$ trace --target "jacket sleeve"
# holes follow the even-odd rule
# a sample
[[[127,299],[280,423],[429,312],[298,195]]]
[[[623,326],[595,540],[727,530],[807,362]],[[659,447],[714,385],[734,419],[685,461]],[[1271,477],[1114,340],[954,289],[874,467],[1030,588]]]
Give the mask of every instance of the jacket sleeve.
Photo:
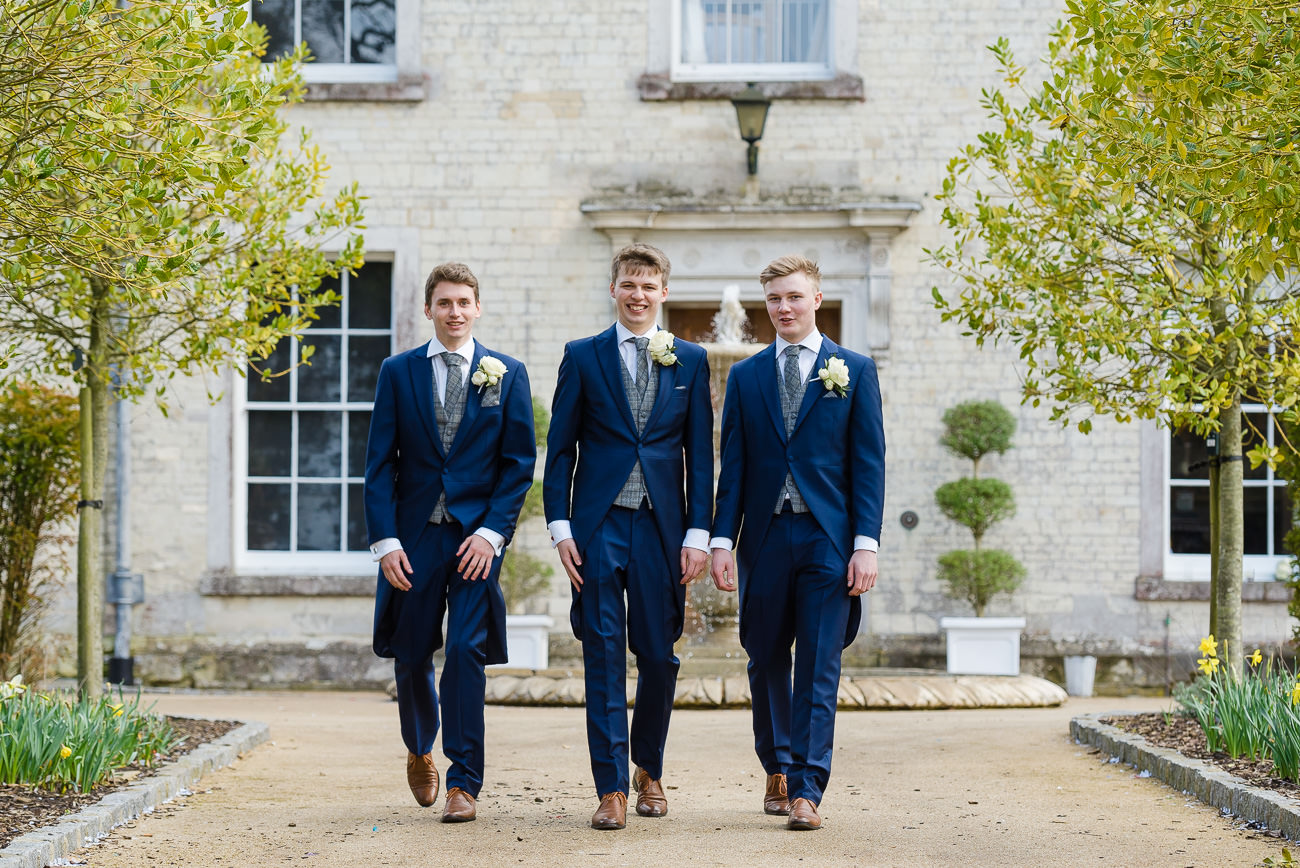
[[[524,366],[521,362],[511,373],[503,421],[496,488],[492,495],[483,525],[501,534],[507,543],[512,537],[528,490],[532,484],[536,458],[536,445],[529,378]]]
[[[721,456],[712,536],[727,538],[735,542],[741,529],[744,486],[745,448],[743,422],[741,415],[737,369],[733,367],[727,383],[721,428]]]
[[[396,509],[396,482],[398,451],[396,407],[393,378],[393,365],[386,361],[380,367],[367,442],[364,493],[364,506],[369,543],[373,543],[382,539],[398,537]]]
[[[873,360],[866,359],[856,385],[851,391],[853,404],[850,430],[854,433],[849,442],[850,484],[850,516],[853,535],[864,535],[879,540],[882,528],[885,475],[885,442],[883,426],[883,413],[877,373]]]
[[[713,412],[709,389],[710,372],[708,356],[705,352],[690,386],[690,403],[684,438],[686,481],[686,527],[706,529],[711,527],[713,492]]]
[[[550,427],[548,432],[546,461],[544,473],[543,496],[546,523],[571,519],[572,482],[576,466],[578,438],[583,410],[581,378],[572,357],[570,346],[566,346],[559,368],[556,387],[552,402]]]

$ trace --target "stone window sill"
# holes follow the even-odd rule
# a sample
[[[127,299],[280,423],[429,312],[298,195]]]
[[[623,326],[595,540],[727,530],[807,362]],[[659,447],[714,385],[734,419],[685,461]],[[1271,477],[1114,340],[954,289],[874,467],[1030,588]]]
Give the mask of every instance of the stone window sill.
[[[419,77],[405,77],[391,82],[317,82],[308,84],[304,96],[306,101],[418,102],[427,99],[425,81]]]
[[[744,82],[672,82],[668,75],[661,73],[645,73],[637,80],[637,90],[642,101],[730,100],[748,85]],[[865,100],[863,80],[859,75],[841,72],[834,79],[817,81],[764,82],[757,85],[767,98],[777,100],[848,100],[861,102]]]
[[[259,575],[235,575],[224,572],[210,572],[201,577],[199,589],[200,595],[216,597],[244,597],[275,596],[280,597],[313,596],[372,597],[375,592],[376,576]]]
[[[1210,581],[1166,581],[1159,577],[1141,576],[1136,581],[1135,598],[1144,601],[1206,602],[1210,600]],[[1242,586],[1242,601],[1248,603],[1287,603],[1291,598],[1290,588],[1284,582],[1244,582]]]

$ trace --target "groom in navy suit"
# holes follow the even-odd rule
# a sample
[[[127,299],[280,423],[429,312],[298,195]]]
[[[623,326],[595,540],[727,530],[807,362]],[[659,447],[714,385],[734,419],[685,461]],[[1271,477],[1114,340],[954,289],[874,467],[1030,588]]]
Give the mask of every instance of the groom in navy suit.
[[[549,432],[544,487],[544,507],[549,529],[574,592],[570,619],[583,647],[588,742],[599,805],[590,823],[596,829],[621,829],[625,825],[630,759],[637,767],[631,781],[638,794],[636,813],[653,818],[668,813],[661,780],[665,745],[679,664],[672,645],[682,632],[685,586],[704,572],[712,501],[713,447],[708,362],[705,350],[657,327],[658,309],[668,294],[669,261],[662,251],[642,243],[622,248],[612,261],[610,292],[617,310],[617,322],[601,334],[568,343],[560,365]],[[638,677],[630,740],[626,702],[626,652],[629,647],[636,658]]]
[[[374,622],[374,651],[394,660],[401,734],[408,749],[407,778],[416,802],[426,808],[437,800],[440,780],[431,750],[439,728],[439,697],[432,656],[443,645],[442,622],[447,613],[446,653],[440,688],[443,717],[443,751],[449,761],[444,823],[475,820],[476,802],[483,780],[485,664],[506,662],[505,605],[498,578],[503,550],[510,539],[532,478],[536,459],[530,387],[524,365],[473,340],[472,325],[481,314],[478,281],[466,265],[446,262],[433,270],[425,284],[425,315],[434,322],[435,336],[428,344],[387,358],[380,369],[367,446],[364,504],[372,552],[380,564]]]
[[[771,262],[761,274],[767,309],[777,334],[775,343],[733,366],[728,378],[722,421],[721,464],[712,541],[712,577],[719,590],[735,590],[737,572],[731,549],[739,532],[740,638],[747,652],[756,751],[767,776],[764,811],[786,816],[789,829],[806,830],[820,828],[819,806],[829,778],[842,651],[855,638],[861,618],[860,596],[878,580],[876,555],[882,522],[885,447],[879,386],[873,361],[837,345],[817,330],[815,315],[822,302],[818,265],[801,256],[785,256]]]

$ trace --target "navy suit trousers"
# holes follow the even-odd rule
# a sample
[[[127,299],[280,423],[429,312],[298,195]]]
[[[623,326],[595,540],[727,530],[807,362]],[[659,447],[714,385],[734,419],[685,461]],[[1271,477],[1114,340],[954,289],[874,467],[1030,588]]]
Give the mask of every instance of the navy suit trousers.
[[[485,669],[489,614],[489,580],[466,581],[456,571],[456,550],[466,538],[460,525],[455,522],[425,526],[414,549],[406,551],[413,570],[411,592],[397,592],[390,607],[404,636],[427,636],[429,641],[395,649],[395,671],[402,738],[408,749],[419,756],[431,751],[439,729],[439,708],[441,704],[443,752],[451,764],[445,777],[447,789],[458,787],[477,798],[482,785],[484,765],[484,723]],[[439,691],[435,686],[433,652],[444,612],[448,613],[444,664]],[[490,580],[496,580],[502,558],[498,557],[493,560]]]
[[[674,585],[680,581],[679,567],[666,561],[664,545],[650,508],[635,509],[612,507],[593,535],[583,556],[581,592],[575,592],[582,611],[582,639],[585,674],[587,730],[592,769],[598,795],[629,790],[629,758],[656,780],[662,776],[664,750],[680,664],[673,651],[678,616]],[[627,648],[635,655],[638,673],[635,704],[629,736],[626,690]]]
[[[741,580],[749,583],[741,617],[751,692],[756,752],[767,774],[787,774],[789,799],[806,798],[819,805],[829,779],[843,645],[850,609],[846,562],[812,515],[787,512],[774,516],[753,563],[741,571]]]

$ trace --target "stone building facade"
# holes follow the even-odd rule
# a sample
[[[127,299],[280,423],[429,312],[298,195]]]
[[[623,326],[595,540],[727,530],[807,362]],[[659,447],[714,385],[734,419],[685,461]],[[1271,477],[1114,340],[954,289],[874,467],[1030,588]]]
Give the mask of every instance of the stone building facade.
[[[389,667],[368,650],[374,566],[357,541],[358,447],[378,357],[425,342],[432,332],[420,312],[423,275],[449,258],[470,263],[483,285],[482,341],[524,359],[536,394],[548,404],[563,344],[611,322],[607,270],[611,249],[636,238],[661,246],[674,261],[665,325],[692,329],[734,283],[762,321],[757,273],[771,257],[797,250],[822,262],[827,309],[844,343],[877,359],[890,450],[880,581],[853,654],[860,665],[940,665],[939,617],[969,612],[943,595],[935,576],[937,555],[963,544],[965,531],[941,517],[933,490],[965,469],[938,446],[943,409],[963,400],[993,398],[1012,408],[1019,422],[1013,451],[986,464],[1017,493],[1019,512],[992,531],[988,542],[1016,553],[1029,572],[1022,589],[991,612],[1026,616],[1025,670],[1059,676],[1062,654],[1088,652],[1101,656],[1100,685],[1157,687],[1182,676],[1207,620],[1208,557],[1172,552],[1171,511],[1195,511],[1197,492],[1170,479],[1170,433],[1101,419],[1088,437],[1048,421],[1046,411],[1020,406],[1014,351],[974,347],[932,309],[931,287],[946,280],[923,253],[944,241],[935,200],[947,160],[986,125],[979,91],[999,84],[988,44],[1004,36],[1031,70],[1062,10],[1059,0],[767,0],[748,4],[690,0],[426,0],[350,1],[347,21],[319,21],[301,0],[260,3],[278,40],[307,39],[322,60],[308,67],[309,100],[289,113],[324,149],[334,184],[357,182],[366,197],[368,267],[344,286],[348,306],[317,332],[317,364],[272,387],[237,376],[181,384],[168,417],[136,407],[131,425],[133,569],[145,575],[146,600],[134,614],[136,669],[147,681],[183,684],[372,684],[388,679]],[[1247,642],[1273,646],[1290,636],[1282,586],[1271,581],[1279,556],[1251,560],[1245,617]],[[749,178],[730,97],[750,80],[772,98],[755,178]],[[556,618],[555,653],[566,659],[568,590],[558,569],[546,607]],[[1264,479],[1266,544],[1284,509]],[[539,522],[523,531],[520,543],[553,562]],[[55,628],[72,634],[71,600],[56,610]],[[909,509],[920,519],[912,530],[899,523]]]

